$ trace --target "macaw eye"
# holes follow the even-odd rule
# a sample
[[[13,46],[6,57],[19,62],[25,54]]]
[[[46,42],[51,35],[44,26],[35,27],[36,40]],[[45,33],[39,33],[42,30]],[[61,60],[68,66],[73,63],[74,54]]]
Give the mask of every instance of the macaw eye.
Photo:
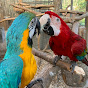
[[[34,22],[34,19],[32,19],[28,26],[29,29],[33,29],[33,28],[34,24],[33,26]]]
[[[34,22],[34,21],[33,19],[31,22],[31,26]]]
[[[59,22],[61,20],[58,18],[56,18],[56,21]]]
[[[30,22],[33,23],[33,22],[34,21]]]

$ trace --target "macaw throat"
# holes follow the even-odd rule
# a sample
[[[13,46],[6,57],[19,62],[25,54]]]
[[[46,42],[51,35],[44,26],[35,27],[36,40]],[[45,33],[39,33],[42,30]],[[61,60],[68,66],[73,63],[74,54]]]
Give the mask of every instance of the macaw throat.
[[[28,44],[31,48],[33,44],[33,43],[32,39],[29,37],[28,40]]]

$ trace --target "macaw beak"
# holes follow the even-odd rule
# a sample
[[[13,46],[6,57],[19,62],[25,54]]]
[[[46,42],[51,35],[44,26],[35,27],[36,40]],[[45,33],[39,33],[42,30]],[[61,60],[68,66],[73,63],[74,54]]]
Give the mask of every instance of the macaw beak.
[[[29,29],[29,37],[32,39],[33,36],[38,32],[38,36],[40,33],[40,28],[41,30],[40,25],[40,23],[37,17],[36,17],[32,19],[28,27]],[[38,31],[37,31],[37,30],[38,30]]]
[[[49,26],[46,30],[44,27],[43,31],[47,34],[51,36],[55,35],[54,34],[54,32],[52,26]]]
[[[38,31],[38,36],[40,34],[40,30],[41,28],[40,23],[37,17],[36,16],[37,23],[36,24],[36,28]]]
[[[38,32],[38,36],[40,33],[40,28],[41,30],[40,25],[40,23],[37,17],[36,17],[32,19],[28,26],[29,32],[28,44],[32,47],[33,42],[32,41],[32,37]],[[38,30],[39,31],[37,31],[37,30]]]
[[[44,26],[43,31],[47,34],[51,36],[54,35],[53,27],[50,25],[50,19],[48,19],[46,24]]]

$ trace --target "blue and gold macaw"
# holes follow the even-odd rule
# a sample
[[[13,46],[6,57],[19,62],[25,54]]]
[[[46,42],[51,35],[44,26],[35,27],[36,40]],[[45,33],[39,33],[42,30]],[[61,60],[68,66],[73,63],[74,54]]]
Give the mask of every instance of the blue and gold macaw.
[[[35,16],[33,13],[26,12],[21,14],[13,21],[13,22],[11,26],[8,28],[7,37],[6,35],[7,50],[3,60],[0,63],[0,88],[18,88],[19,85],[21,86],[19,88],[23,88],[28,85],[33,78],[36,72],[37,68],[36,62],[32,53],[32,38],[36,33],[36,27],[38,30],[38,35],[40,32],[40,25],[39,21]]]

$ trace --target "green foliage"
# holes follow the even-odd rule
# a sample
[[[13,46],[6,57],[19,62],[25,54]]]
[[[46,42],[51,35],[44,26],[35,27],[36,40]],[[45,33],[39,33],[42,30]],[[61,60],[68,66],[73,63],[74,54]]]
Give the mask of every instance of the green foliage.
[[[85,24],[85,18],[81,20],[80,21],[80,25],[84,26]]]
[[[66,7],[71,4],[71,0],[63,0],[62,3],[62,8],[64,9],[68,8]]]
[[[85,10],[86,6],[86,1],[84,0],[73,0],[73,9],[76,10],[85,11],[86,9]],[[67,9],[65,8],[69,5],[71,5],[71,0],[63,0],[62,3],[63,9]]]
[[[75,9],[75,10],[84,11],[86,10],[86,1],[84,0],[74,0],[74,4],[73,5]]]
[[[86,1],[84,0],[73,0],[73,10],[80,11],[81,11],[85,12],[86,10]],[[63,0],[62,3],[63,10],[64,9],[66,9],[68,5],[71,5],[71,0]],[[85,19],[83,19],[80,21],[80,25],[85,25]],[[71,9],[69,8],[68,8],[69,10]]]

